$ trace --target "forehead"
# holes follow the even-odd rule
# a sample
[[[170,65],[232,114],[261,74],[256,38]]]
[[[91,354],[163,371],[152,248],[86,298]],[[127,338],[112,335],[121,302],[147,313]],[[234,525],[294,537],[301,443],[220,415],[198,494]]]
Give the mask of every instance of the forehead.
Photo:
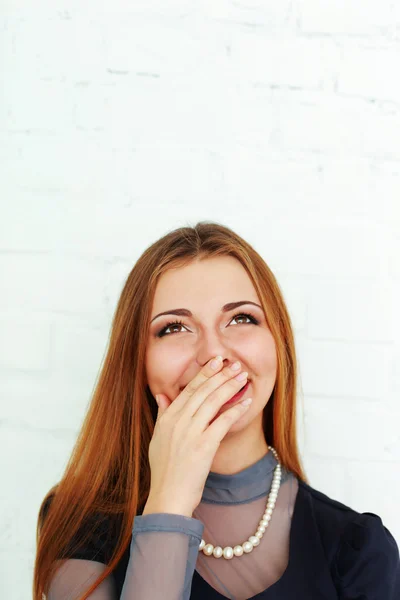
[[[238,260],[230,256],[222,256],[193,261],[185,266],[169,270],[160,277],[156,288],[153,307],[154,310],[182,306],[200,306],[205,303],[209,305],[215,303],[219,308],[223,303],[238,300],[245,298],[254,301],[258,300],[253,284],[245,269]],[[167,301],[169,306],[164,306]]]

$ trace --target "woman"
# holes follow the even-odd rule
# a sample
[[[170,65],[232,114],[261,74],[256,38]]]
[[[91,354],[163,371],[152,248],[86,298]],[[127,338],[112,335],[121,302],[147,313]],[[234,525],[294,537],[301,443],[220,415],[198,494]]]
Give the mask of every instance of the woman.
[[[39,512],[33,599],[147,600],[256,599],[393,600],[400,597],[400,566],[398,545],[377,514],[360,513],[312,488],[303,472],[296,439],[296,355],[291,322],[277,281],[265,262],[249,244],[226,226],[204,222],[170,232],[143,252],[125,283],[114,317],[108,351],[79,437],[61,482],[46,495]]]

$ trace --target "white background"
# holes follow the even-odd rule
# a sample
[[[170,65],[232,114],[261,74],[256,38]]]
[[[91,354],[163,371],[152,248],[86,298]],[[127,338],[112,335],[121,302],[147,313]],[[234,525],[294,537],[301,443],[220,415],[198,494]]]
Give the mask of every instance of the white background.
[[[4,597],[22,600],[31,596],[37,513],[44,495],[61,477],[84,416],[106,350],[112,315],[126,277],[145,247],[175,227],[210,219],[230,226],[253,245],[274,272],[282,288],[294,324],[300,368],[299,395],[299,436],[304,465],[312,486],[359,511],[376,512],[400,544],[400,144],[400,3],[386,0],[285,0],[117,1],[3,0],[0,12],[0,272],[0,444],[1,497],[0,504],[0,575]]]

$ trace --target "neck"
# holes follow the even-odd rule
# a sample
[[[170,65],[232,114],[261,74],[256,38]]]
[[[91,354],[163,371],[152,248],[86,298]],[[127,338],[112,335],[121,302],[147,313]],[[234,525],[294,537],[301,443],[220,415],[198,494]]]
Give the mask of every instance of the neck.
[[[215,473],[231,475],[235,474],[252,465],[268,453],[269,449],[262,428],[255,431],[247,431],[252,429],[249,426],[248,430],[238,432],[226,435],[222,441],[212,463],[210,471]]]

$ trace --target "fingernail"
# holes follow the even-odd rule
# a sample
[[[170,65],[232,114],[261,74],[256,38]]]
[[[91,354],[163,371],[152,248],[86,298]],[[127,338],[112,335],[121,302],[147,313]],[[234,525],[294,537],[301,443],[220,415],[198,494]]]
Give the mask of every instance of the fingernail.
[[[248,398],[244,400],[240,403],[245,406],[249,406],[252,402],[252,398]]]
[[[222,356],[219,355],[213,359],[210,364],[212,369],[215,370],[219,367],[222,361]]]
[[[242,381],[247,378],[248,374],[249,373],[245,371],[243,372],[242,372],[235,377],[236,380],[241,381]]]

